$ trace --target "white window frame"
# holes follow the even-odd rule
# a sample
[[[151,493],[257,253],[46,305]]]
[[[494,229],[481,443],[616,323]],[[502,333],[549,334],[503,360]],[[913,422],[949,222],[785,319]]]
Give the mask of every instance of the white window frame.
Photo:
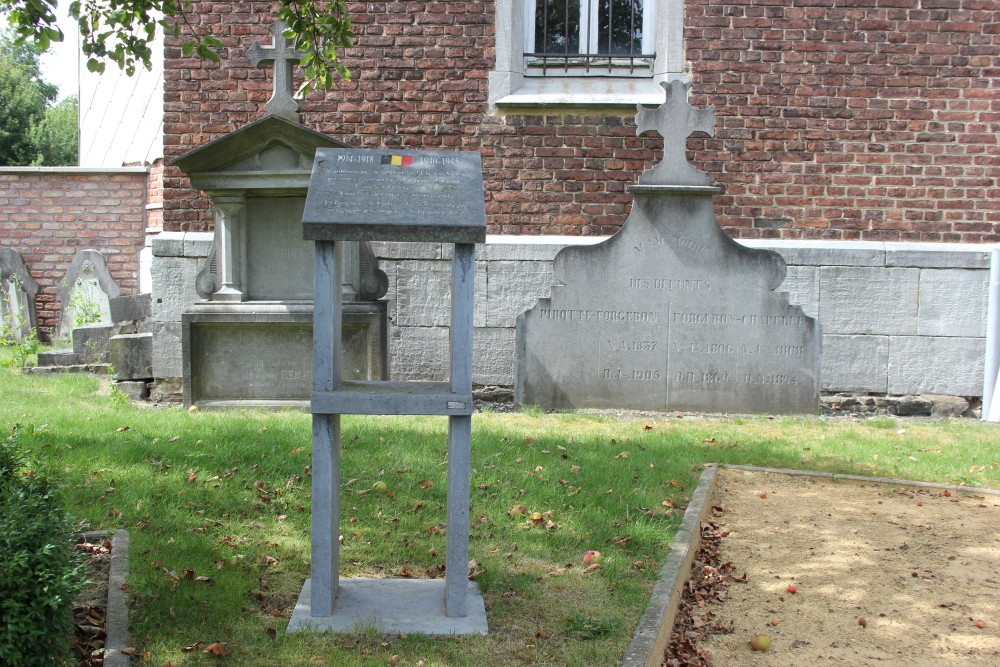
[[[597,15],[599,10],[599,0],[570,0],[580,4],[580,27],[579,42],[581,46],[581,53],[596,54],[599,41],[599,20]],[[657,0],[644,0],[643,5],[642,43],[640,49],[642,54],[652,54],[655,50],[655,19]],[[523,0],[525,17],[524,22],[524,43],[528,52],[537,52],[537,47],[533,46],[536,28],[536,11],[538,3],[545,0]],[[592,48],[585,48],[585,46],[596,45]],[[628,60],[627,56],[622,58]]]
[[[632,106],[638,103],[655,105],[663,102],[664,97],[660,82],[685,77],[683,33],[684,0],[648,0],[644,10],[643,51],[655,55],[652,63],[631,71],[626,67],[616,67],[609,73],[607,66],[567,75],[562,66],[546,67],[544,71],[523,54],[533,49],[535,0],[495,0],[496,40],[496,65],[489,78],[489,102],[491,112],[510,112],[522,107],[534,112],[540,107],[563,106]],[[627,62],[629,58],[624,56],[620,61]]]

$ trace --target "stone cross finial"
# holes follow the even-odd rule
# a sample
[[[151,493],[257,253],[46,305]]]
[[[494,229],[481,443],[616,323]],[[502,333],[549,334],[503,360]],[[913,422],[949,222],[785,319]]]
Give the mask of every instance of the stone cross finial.
[[[282,21],[276,20],[271,26],[270,31],[273,37],[273,46],[261,46],[256,40],[248,51],[248,57],[254,66],[260,67],[261,63],[274,62],[273,89],[272,97],[265,105],[265,112],[284,117],[299,123],[298,105],[293,96],[294,95],[292,71],[293,65],[297,63],[305,56],[304,52],[293,49],[291,40],[285,38],[283,34],[287,27]]]
[[[714,104],[705,109],[695,109],[688,104],[687,95],[690,84],[677,79],[660,83],[666,93],[666,101],[654,110],[638,105],[636,118],[637,136],[648,130],[656,130],[664,139],[663,158],[661,162],[640,176],[639,184],[700,185],[710,185],[707,175],[688,163],[686,156],[686,138],[695,131],[702,131],[714,137],[715,113]]]

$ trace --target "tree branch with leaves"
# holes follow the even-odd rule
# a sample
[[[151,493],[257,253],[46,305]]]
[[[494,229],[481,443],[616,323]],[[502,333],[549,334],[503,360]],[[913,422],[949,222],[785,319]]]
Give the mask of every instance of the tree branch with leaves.
[[[209,32],[199,30],[191,19],[196,6],[189,0],[73,0],[69,5],[69,13],[80,29],[82,53],[87,57],[87,68],[93,72],[103,72],[109,61],[131,76],[139,65],[150,70],[152,52],[150,46],[156,38],[157,25],[174,38],[186,37],[181,52],[218,63],[222,42]],[[289,26],[284,36],[294,42],[294,48],[307,53],[300,63],[305,75],[304,93],[314,89],[330,89],[337,77],[349,81],[351,75],[341,60],[342,49],[353,46],[354,38],[346,0],[279,0],[275,16]],[[0,0],[0,11],[6,13],[14,33],[20,41],[32,41],[40,50],[47,50],[51,43],[63,41],[63,33],[57,24],[56,9],[58,0]]]

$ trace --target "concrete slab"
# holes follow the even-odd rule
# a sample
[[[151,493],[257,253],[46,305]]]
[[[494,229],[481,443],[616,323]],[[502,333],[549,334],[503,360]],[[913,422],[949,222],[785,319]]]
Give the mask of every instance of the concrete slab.
[[[286,632],[353,632],[373,626],[380,632],[432,635],[486,635],[488,630],[484,599],[474,582],[469,582],[467,598],[467,616],[458,618],[447,617],[445,610],[445,579],[341,579],[332,617],[311,617],[311,579],[307,579],[295,607]]]

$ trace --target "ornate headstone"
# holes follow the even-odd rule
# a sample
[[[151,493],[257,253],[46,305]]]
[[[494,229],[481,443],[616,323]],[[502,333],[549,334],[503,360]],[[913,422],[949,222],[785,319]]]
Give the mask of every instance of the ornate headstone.
[[[555,279],[550,298],[542,299],[517,319],[516,401],[553,408],[614,407],[618,408],[753,413],[809,413],[818,410],[820,337],[817,322],[789,303],[787,294],[775,291],[785,278],[785,263],[776,252],[746,248],[729,238],[716,223],[712,196],[720,190],[709,185],[707,176],[685,160],[685,138],[695,130],[713,133],[714,109],[694,110],[687,104],[687,86],[678,80],[663,84],[667,101],[656,110],[638,108],[637,133],[653,129],[664,135],[664,158],[631,188],[634,199],[631,215],[617,235],[597,245],[565,248],[555,258]]]
[[[112,277],[102,254],[96,250],[82,250],[76,254],[57,291],[61,307],[59,330],[59,338],[69,338],[77,326],[96,325],[112,325],[111,321],[109,299],[120,296],[121,289]]]
[[[0,319],[4,332],[18,339],[22,339],[30,334],[36,327],[35,298],[40,287],[30,274],[20,254],[13,249],[0,247]]]

